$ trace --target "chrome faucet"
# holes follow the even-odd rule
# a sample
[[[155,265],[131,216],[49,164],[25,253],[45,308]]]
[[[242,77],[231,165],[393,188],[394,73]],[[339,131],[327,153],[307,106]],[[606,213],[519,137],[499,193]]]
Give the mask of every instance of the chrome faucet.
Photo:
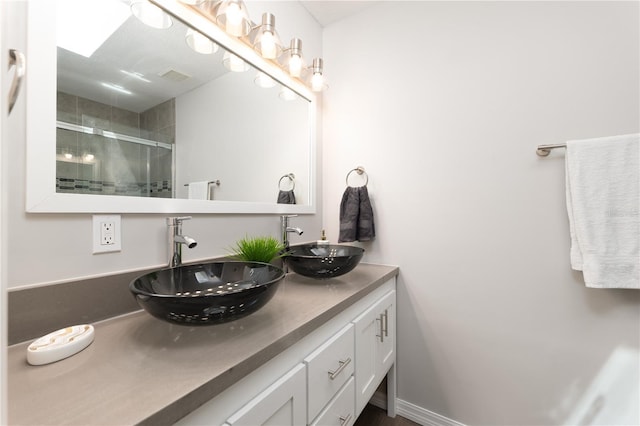
[[[181,265],[182,261],[182,245],[186,245],[189,249],[196,247],[197,243],[195,239],[186,235],[182,235],[182,221],[191,219],[191,216],[187,216],[183,217],[169,217],[165,219],[168,227],[169,264],[170,269]]]
[[[293,217],[297,217],[297,215],[282,215],[281,218],[281,226],[282,242],[285,248],[285,250],[289,248],[289,243],[288,234],[294,232],[299,235],[303,235],[303,230],[298,227],[289,227],[289,219]]]

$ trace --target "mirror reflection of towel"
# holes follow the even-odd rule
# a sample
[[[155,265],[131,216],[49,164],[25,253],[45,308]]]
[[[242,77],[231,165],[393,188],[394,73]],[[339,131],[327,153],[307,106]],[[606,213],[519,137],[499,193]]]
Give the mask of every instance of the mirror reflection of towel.
[[[360,187],[347,187],[343,195],[340,207],[340,229],[338,242],[369,241],[375,237],[375,230],[373,212],[367,188],[365,185]]]
[[[293,190],[286,191],[280,190],[278,195],[277,202],[279,204],[296,204],[296,202],[295,195]]]
[[[193,199],[208,200],[209,190],[209,181],[202,181],[200,182],[192,182],[188,184],[188,198]]]

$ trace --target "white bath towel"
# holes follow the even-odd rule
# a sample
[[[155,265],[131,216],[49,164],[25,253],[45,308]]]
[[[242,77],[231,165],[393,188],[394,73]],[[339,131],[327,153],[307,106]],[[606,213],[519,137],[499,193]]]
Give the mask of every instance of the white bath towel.
[[[209,199],[209,181],[202,181],[200,182],[192,182],[188,184],[188,199],[196,199],[205,200]]]
[[[566,197],[571,239],[571,265],[573,269],[583,271],[586,286],[597,288],[640,288],[640,221],[639,217],[640,201],[640,134],[626,135],[567,142],[566,159]]]

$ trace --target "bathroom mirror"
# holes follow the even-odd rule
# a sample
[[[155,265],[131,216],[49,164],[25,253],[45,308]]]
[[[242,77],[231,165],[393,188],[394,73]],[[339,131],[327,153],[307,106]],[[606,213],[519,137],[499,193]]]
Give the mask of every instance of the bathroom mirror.
[[[82,3],[87,1],[62,0],[57,2],[37,2],[37,8],[30,4],[30,49],[31,67],[49,71],[30,75],[27,116],[38,120],[38,126],[30,126],[27,142],[27,211],[34,212],[314,213],[316,99],[306,86],[291,78],[275,64],[264,60],[245,44],[223,32],[194,8],[173,0],[153,0],[172,18],[172,25],[164,29],[150,27],[131,14],[129,1],[109,0],[126,6],[123,20],[94,53],[85,56],[69,47],[56,47],[56,26],[65,24],[51,19],[60,3]],[[243,72],[229,72],[222,61],[230,53],[242,58],[250,70]],[[197,52],[187,44],[195,36],[203,43],[213,39],[220,50],[211,54]],[[296,204],[277,204],[278,191],[293,189],[295,184]],[[255,81],[258,75],[266,76],[273,88],[259,87]],[[282,99],[285,92],[292,100]]]

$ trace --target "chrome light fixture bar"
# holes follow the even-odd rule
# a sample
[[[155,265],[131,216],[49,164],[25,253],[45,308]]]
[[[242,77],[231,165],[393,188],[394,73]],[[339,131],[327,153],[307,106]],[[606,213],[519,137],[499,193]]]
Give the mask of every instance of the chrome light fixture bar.
[[[319,92],[328,88],[323,72],[323,62],[321,58],[314,59],[312,67],[306,68],[302,55],[302,41],[298,38],[292,38],[289,48],[284,49],[275,28],[275,16],[270,13],[263,13],[260,25],[252,25],[245,3],[241,0],[180,0],[183,4],[188,4],[197,10],[229,35],[236,37],[245,44],[257,51],[264,59],[268,59],[283,69],[292,77],[311,87],[312,91]],[[227,68],[236,71],[244,71],[249,68],[248,63],[241,67],[240,59],[231,53],[225,55],[224,63]],[[255,82],[263,87],[272,87],[268,84],[264,84],[263,78],[257,78]],[[305,78],[307,68],[311,70],[309,78]]]

